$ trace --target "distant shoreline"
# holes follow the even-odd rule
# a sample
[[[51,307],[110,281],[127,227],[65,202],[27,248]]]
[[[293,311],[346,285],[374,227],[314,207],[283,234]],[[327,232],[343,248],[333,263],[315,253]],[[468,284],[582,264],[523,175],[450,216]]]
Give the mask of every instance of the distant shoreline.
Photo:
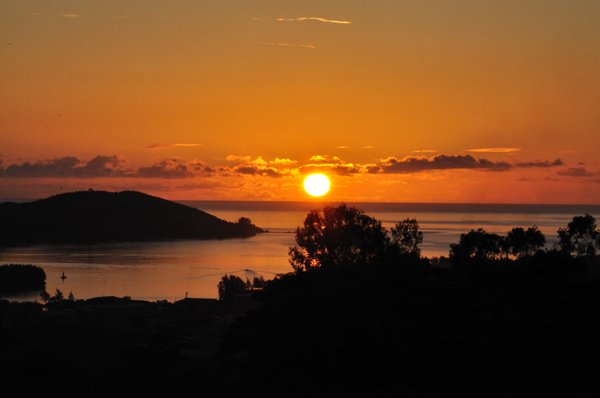
[[[172,202],[178,203],[204,210],[278,211],[298,211],[307,212],[313,209],[322,209],[325,205],[337,206],[343,203],[361,209],[366,212],[396,212],[400,211],[417,212],[430,212],[439,213],[450,212],[473,213],[508,213],[539,214],[543,213],[550,214],[570,214],[574,215],[587,213],[600,215],[600,204],[529,204],[483,203],[430,203],[408,202],[351,202],[329,201],[258,201],[208,200],[172,200]],[[0,198],[0,203],[8,202],[25,203],[36,201],[40,198]]]
[[[377,212],[381,213],[394,212],[460,213],[501,213],[534,214],[566,214],[573,215],[589,213],[594,214],[600,214],[600,205],[560,204],[503,204],[459,203],[417,203],[385,202],[332,202],[292,201],[218,201],[196,200],[184,200],[175,202],[204,210],[228,210],[251,211],[298,211],[307,212],[313,209],[322,209],[324,205],[337,206],[343,203],[361,209],[367,213]]]

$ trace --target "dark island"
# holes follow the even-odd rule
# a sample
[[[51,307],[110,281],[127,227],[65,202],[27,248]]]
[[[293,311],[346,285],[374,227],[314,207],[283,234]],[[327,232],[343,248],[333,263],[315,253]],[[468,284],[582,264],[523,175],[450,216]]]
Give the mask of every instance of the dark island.
[[[83,244],[109,242],[148,241],[183,239],[217,239],[249,237],[264,231],[252,224],[248,218],[243,217],[235,223],[222,220],[201,210],[135,191],[111,192],[89,190],[62,194],[28,203],[16,203],[12,202],[0,203],[0,246],[13,246],[43,244]]]

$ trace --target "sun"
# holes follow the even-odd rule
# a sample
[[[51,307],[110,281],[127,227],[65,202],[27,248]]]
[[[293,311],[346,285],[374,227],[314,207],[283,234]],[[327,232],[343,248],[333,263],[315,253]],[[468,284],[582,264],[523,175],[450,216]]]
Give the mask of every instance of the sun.
[[[327,177],[321,174],[315,174],[307,177],[304,182],[304,186],[307,193],[313,196],[321,196],[328,192],[330,187],[330,183]]]

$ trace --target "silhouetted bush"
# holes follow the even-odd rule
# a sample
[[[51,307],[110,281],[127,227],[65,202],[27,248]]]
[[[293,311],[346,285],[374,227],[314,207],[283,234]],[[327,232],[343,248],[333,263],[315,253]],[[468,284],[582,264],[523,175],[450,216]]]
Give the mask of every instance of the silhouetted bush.
[[[584,216],[575,216],[566,228],[560,228],[558,231],[559,239],[558,246],[563,253],[575,254],[578,256],[582,256],[586,255],[591,256],[595,255],[600,246],[600,233],[596,227],[596,221],[594,217],[586,213]]]
[[[243,281],[240,277],[233,275],[224,275],[218,285],[218,290],[219,300],[228,301],[233,301],[235,295],[244,292],[249,289],[248,284]]]

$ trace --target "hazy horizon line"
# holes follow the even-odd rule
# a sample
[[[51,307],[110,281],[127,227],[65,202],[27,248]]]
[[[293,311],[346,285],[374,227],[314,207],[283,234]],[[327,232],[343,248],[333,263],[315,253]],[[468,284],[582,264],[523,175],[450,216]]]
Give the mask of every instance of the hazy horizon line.
[[[435,207],[439,206],[444,207],[452,206],[459,207],[465,206],[486,207],[541,207],[548,208],[553,207],[576,208],[593,208],[600,211],[600,204],[556,203],[511,203],[477,202],[416,202],[372,201],[354,201],[332,200],[267,200],[239,199],[235,200],[227,199],[222,200],[206,199],[164,199],[178,203],[182,203],[199,202],[218,206],[228,207],[228,205],[238,205],[249,204],[256,205],[260,207],[266,207],[270,205],[287,205],[291,206],[296,205],[308,205],[321,207],[326,206],[338,206],[342,204],[373,206],[377,207],[390,206],[418,206]],[[10,202],[19,203],[24,203],[31,202],[47,198],[48,197],[28,198],[12,198],[8,197],[4,198],[0,197],[0,203]],[[469,212],[477,212],[475,211],[466,211]]]

